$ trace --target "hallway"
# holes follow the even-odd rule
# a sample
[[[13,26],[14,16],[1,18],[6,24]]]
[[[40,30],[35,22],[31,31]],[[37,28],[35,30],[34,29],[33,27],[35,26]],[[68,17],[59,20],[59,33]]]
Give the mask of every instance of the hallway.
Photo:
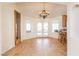
[[[2,55],[5,56],[66,56],[67,54],[67,50],[66,45],[62,45],[57,39],[51,38],[33,38],[35,39],[26,40],[25,39],[22,43],[8,51],[4,54]]]

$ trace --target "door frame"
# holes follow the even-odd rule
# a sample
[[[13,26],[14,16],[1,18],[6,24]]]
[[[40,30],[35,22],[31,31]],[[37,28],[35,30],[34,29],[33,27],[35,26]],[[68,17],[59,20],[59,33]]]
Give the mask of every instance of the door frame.
[[[48,34],[47,35],[44,35],[45,32],[44,32],[44,24],[45,24],[45,22],[38,22],[37,25],[38,23],[41,23],[42,26],[42,32],[41,32],[41,35],[40,35],[41,37],[48,37]],[[49,30],[49,25],[48,22],[47,23],[48,24],[48,30]],[[38,31],[37,31],[38,34]],[[38,28],[38,27],[37,27]],[[47,33],[48,33],[48,32]]]
[[[14,11],[14,39],[15,47],[17,45],[16,42],[16,14],[17,12],[20,16],[20,36],[21,34],[21,13],[15,10]],[[21,36],[20,38],[20,43],[21,41]]]

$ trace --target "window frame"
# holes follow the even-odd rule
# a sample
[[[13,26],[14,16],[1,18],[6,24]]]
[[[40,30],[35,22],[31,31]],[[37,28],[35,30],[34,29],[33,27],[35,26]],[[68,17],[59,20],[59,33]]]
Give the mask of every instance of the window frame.
[[[53,21],[52,26],[52,32],[59,32],[60,28],[60,24],[56,22],[54,23]]]
[[[27,33],[31,32],[32,28],[31,23],[27,22],[26,25],[26,31]],[[28,30],[28,28],[29,28],[29,29]]]

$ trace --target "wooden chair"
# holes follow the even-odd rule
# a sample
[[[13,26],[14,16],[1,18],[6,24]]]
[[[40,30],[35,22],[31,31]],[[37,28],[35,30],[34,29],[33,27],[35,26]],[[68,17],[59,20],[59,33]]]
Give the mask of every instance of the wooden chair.
[[[67,33],[66,32],[60,31],[59,34],[58,41],[62,43],[63,45],[67,43]]]

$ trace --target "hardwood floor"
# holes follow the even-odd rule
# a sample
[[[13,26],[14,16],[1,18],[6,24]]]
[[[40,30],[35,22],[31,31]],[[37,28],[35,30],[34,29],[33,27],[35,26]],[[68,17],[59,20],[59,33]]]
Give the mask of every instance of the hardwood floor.
[[[3,56],[66,56],[67,54],[67,49],[66,45],[62,45],[57,39],[49,38],[38,38],[36,39],[24,40],[22,43],[15,47],[3,54]]]

